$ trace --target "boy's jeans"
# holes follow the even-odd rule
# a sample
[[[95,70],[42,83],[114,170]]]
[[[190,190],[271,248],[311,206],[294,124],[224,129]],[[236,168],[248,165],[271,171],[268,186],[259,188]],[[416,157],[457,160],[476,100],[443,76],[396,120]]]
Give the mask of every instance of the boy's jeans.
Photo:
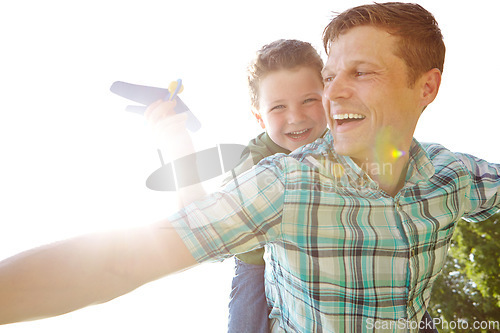
[[[265,266],[249,264],[242,261],[235,257],[235,275],[232,282],[232,290],[230,296],[228,333],[269,333],[268,316],[268,308],[265,295],[264,282],[264,274]]]

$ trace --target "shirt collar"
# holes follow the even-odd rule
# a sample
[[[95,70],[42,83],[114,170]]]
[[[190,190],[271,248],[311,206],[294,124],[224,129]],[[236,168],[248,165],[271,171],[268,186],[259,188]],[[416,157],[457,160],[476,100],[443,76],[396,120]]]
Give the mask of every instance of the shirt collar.
[[[408,170],[406,178],[406,184],[417,184],[418,182],[425,181],[431,178],[435,174],[435,169],[430,159],[428,154],[419,142],[414,138],[410,147],[409,156],[409,163]]]
[[[422,181],[425,181],[431,178],[435,174],[435,169],[430,159],[428,154],[419,142],[413,138],[410,148],[409,155],[409,162],[405,185],[414,185]],[[352,180],[354,180],[359,183],[364,183],[373,189],[378,188],[378,184],[371,179],[350,157],[340,155],[336,154],[333,148],[334,145],[332,136],[330,131],[327,132],[323,138],[325,142],[330,148],[330,153],[334,156],[334,160],[343,165],[347,176]]]

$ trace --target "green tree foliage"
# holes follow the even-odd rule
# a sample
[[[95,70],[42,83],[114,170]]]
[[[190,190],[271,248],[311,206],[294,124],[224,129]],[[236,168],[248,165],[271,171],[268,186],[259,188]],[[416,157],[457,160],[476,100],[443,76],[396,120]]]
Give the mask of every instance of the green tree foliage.
[[[434,319],[441,319],[443,324],[437,327],[440,332],[500,332],[500,219],[500,212],[490,218],[480,223],[470,223],[463,221],[459,221],[442,274],[434,284],[429,312]],[[480,322],[484,329],[473,329],[474,322]]]

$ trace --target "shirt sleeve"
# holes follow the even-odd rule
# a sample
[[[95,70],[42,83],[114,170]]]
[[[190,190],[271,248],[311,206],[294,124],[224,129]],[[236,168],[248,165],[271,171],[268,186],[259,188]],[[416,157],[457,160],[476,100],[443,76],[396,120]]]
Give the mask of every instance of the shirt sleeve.
[[[466,212],[465,220],[471,222],[480,222],[500,211],[500,164],[489,163],[483,160],[467,154],[460,154],[456,154],[468,170],[471,178],[471,184],[469,193],[467,194],[470,205]]]
[[[201,262],[218,260],[261,247],[265,244],[277,240],[281,234],[281,221],[285,191],[284,179],[278,163],[270,163],[267,159],[263,162],[229,182],[226,186],[219,191],[191,204],[172,216],[168,218],[196,260]]]

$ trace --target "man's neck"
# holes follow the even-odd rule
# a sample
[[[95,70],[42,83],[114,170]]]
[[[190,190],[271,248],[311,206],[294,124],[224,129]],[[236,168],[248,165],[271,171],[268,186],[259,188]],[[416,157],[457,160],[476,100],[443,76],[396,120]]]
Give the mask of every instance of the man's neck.
[[[371,179],[378,183],[380,188],[388,194],[393,197],[403,188],[408,168],[408,164],[409,158],[407,152],[396,158],[391,155],[384,158],[379,154],[379,158],[368,158],[363,160],[353,159],[354,162],[369,175]]]

